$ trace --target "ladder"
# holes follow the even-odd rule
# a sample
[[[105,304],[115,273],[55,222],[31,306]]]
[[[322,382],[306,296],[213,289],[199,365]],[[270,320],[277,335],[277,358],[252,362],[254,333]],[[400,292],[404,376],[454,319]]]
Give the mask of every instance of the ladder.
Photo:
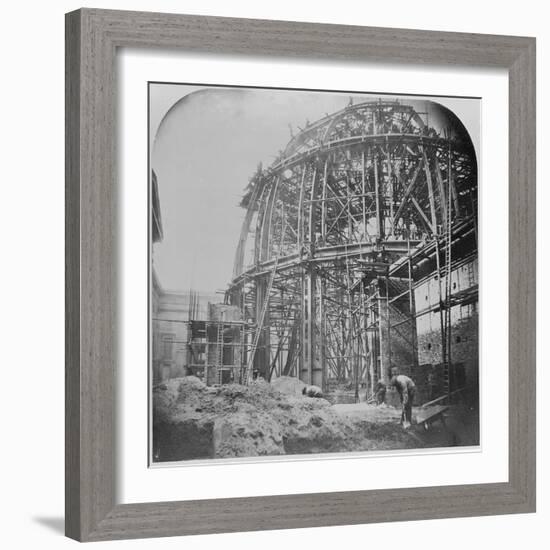
[[[443,378],[444,386],[444,393],[449,394],[451,390],[450,385],[451,351],[451,291],[452,287],[451,280],[451,242],[450,233],[448,233],[445,254],[445,274],[446,278],[445,283],[444,321],[444,329],[445,347],[446,351],[444,361],[444,374]]]
[[[475,278],[473,261],[471,261],[467,263],[468,281],[469,288],[475,285]]]
[[[218,322],[217,329],[217,334],[216,357],[216,362],[218,383],[221,384],[222,382],[222,375],[223,355],[223,322]]]
[[[444,368],[444,391],[448,396],[451,391],[450,383],[451,355],[451,347],[452,343],[451,334],[451,303],[452,283],[451,279],[452,271],[452,256],[451,252],[452,244],[452,186],[450,161],[449,161],[447,200],[448,198],[447,209],[446,245],[445,256],[446,286],[444,312],[444,321],[446,345],[446,354]]]

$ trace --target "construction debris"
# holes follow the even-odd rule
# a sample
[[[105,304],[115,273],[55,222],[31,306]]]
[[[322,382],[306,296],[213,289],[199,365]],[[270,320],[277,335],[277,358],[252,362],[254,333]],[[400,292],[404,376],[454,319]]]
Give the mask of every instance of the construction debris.
[[[253,381],[249,386],[233,384],[221,386],[207,386],[195,376],[170,380],[155,387],[153,394],[153,456],[155,461],[175,461],[188,459],[242,457],[356,451],[366,451],[402,448],[419,448],[418,440],[404,431],[395,421],[371,423],[362,418],[339,414],[325,399],[303,397],[296,393],[289,381],[284,379],[272,385],[262,380]],[[273,386],[278,385],[286,390],[284,394]]]

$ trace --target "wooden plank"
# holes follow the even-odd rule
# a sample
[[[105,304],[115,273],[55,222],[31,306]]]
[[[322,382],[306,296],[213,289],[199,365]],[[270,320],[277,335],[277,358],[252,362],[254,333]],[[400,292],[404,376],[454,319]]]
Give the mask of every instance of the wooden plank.
[[[432,421],[441,416],[445,412],[450,408],[447,406],[442,406],[432,406],[425,409],[421,409],[417,411],[416,418],[416,422],[419,424]]]
[[[426,152],[424,148],[422,148],[422,153],[423,155],[425,175],[428,188],[429,201],[430,207],[431,221],[432,231],[434,235],[437,235],[437,220],[435,206],[435,199],[432,179],[430,169],[429,163]],[[415,205],[417,204],[413,197]]]

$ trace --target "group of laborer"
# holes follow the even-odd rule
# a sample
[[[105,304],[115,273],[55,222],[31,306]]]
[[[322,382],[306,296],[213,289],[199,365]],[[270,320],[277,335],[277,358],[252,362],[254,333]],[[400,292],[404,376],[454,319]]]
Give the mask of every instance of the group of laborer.
[[[400,373],[397,367],[391,368],[391,378],[389,384],[390,387],[395,387],[399,393],[402,406],[401,422],[404,428],[408,428],[411,426],[412,414],[412,408],[416,391],[416,386],[413,380],[409,377]],[[387,385],[380,381],[374,387],[375,400],[378,405],[385,403]],[[304,396],[316,398],[323,397],[323,392],[318,386],[310,385],[301,389]]]

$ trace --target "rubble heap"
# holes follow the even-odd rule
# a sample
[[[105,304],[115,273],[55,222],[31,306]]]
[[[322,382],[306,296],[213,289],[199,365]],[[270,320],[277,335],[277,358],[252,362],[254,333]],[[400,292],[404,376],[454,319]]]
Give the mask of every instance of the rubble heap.
[[[302,397],[286,380],[274,385],[287,390],[285,394],[261,379],[248,386],[233,384],[209,388],[197,377],[189,376],[170,380],[156,386],[153,391],[153,461],[174,461],[202,458],[217,458],[375,450],[418,447],[418,440],[393,423],[372,425],[364,420],[339,415],[327,400]]]

